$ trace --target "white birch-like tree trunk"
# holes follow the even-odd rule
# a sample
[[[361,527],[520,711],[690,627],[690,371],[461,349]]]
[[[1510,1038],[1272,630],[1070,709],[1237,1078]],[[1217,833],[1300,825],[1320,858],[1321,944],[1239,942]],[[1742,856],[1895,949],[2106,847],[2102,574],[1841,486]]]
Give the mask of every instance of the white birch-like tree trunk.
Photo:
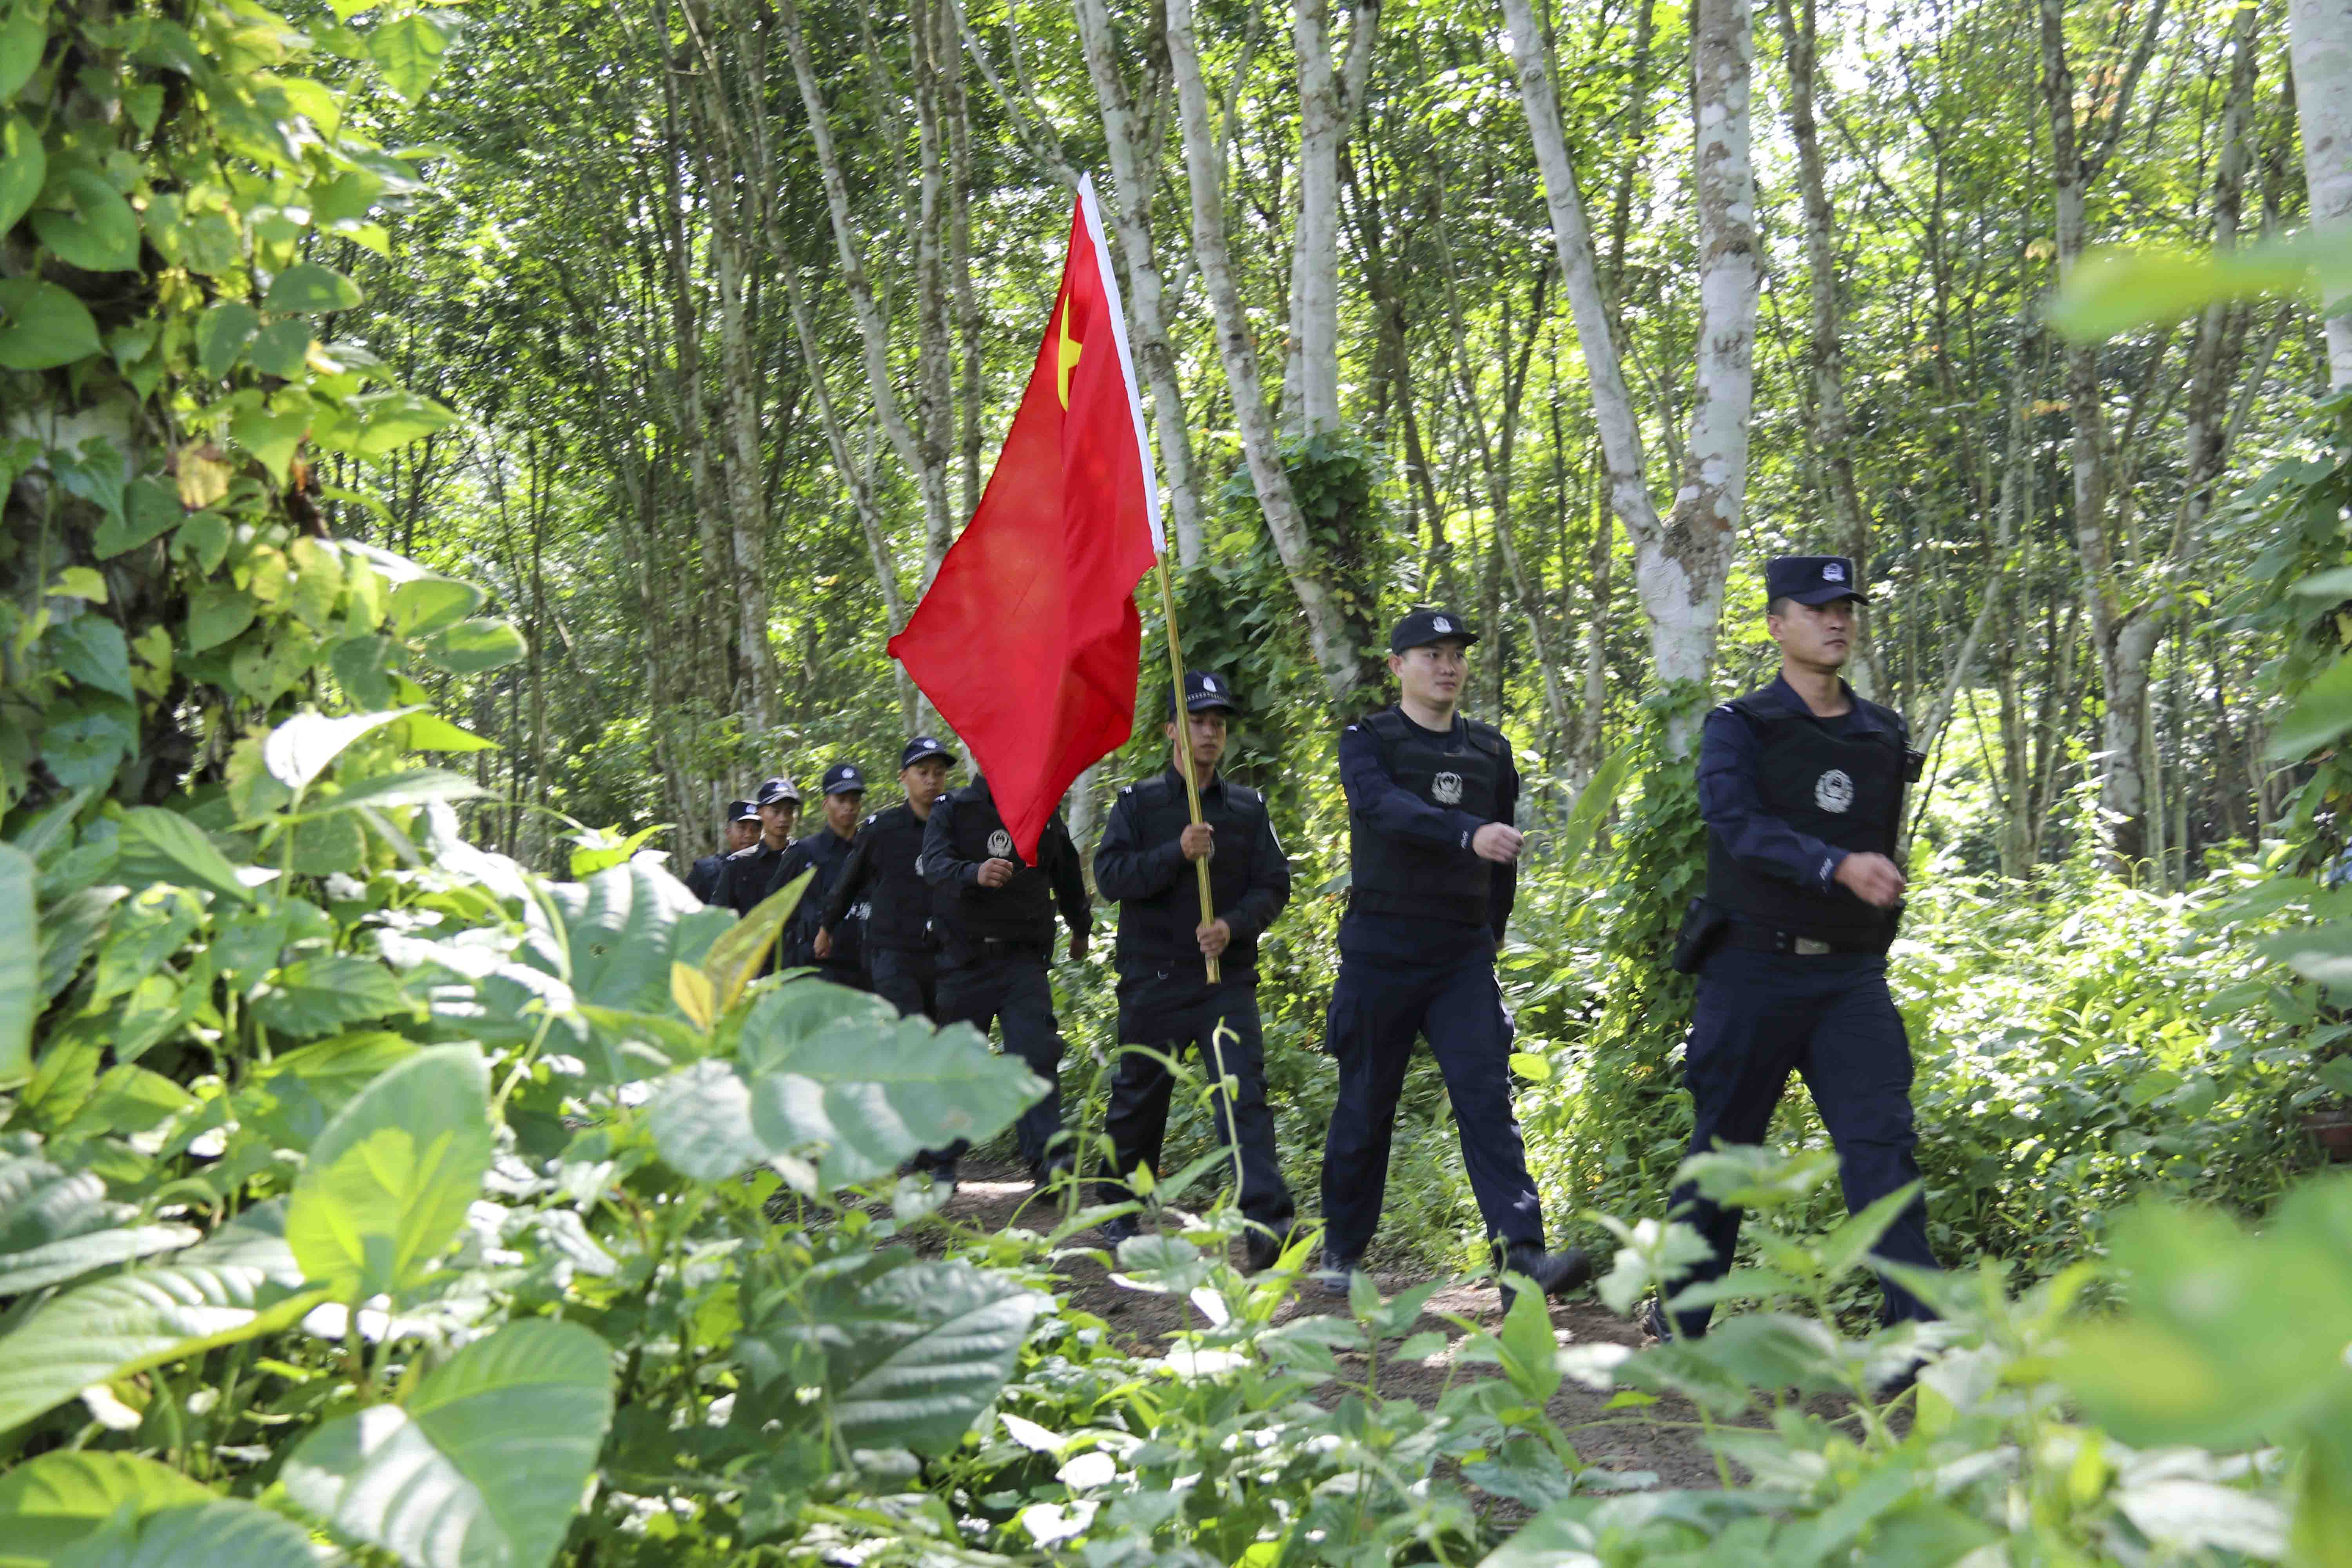
[[[1116,198],[1111,219],[1129,276],[1125,298],[1132,319],[1135,348],[1150,391],[1159,460],[1169,498],[1179,565],[1189,567],[1198,563],[1202,552],[1200,507],[1194,486],[1192,455],[1174,355],[1168,338],[1166,289],[1150,225],[1160,151],[1152,117],[1139,112],[1120,67],[1118,40],[1104,0],[1073,0],[1086,61],[1100,106]]]
[[[1790,126],[1797,151],[1810,282],[1813,437],[1838,547],[1853,560],[1864,584],[1869,582],[1869,526],[1861,508],[1851,450],[1851,422],[1846,400],[1833,207],[1829,196],[1815,108],[1817,52],[1815,0],[1778,0],[1790,85]],[[1847,677],[1860,695],[1875,700],[1881,691],[1876,652],[1866,616],[1858,626]]]
[[[1191,192],[1194,251],[1214,318],[1215,334],[1253,485],[1273,540],[1306,616],[1309,644],[1335,709],[1344,709],[1360,686],[1362,666],[1351,643],[1342,607],[1321,574],[1321,565],[1284,470],[1275,424],[1265,400],[1256,351],[1233,270],[1224,224],[1222,169],[1198,54],[1191,0],[1167,0],[1169,61],[1178,87],[1185,163]]]
[[[776,0],[776,6],[806,117],[842,272],[863,348],[868,391],[886,437],[916,482],[925,515],[926,542],[922,585],[926,590],[953,536],[953,524],[948,509],[943,465],[927,463],[921,442],[907,418],[897,392],[890,363],[888,331],[863,259],[861,241],[850,208],[845,174],[832,134],[828,110],[794,0]]]
[[[1502,0],[1518,84],[1588,377],[1601,447],[1610,504],[1635,546],[1634,576],[1648,627],[1654,668],[1664,683],[1703,685],[1708,674],[1718,635],[1723,594],[1744,500],[1755,320],[1760,279],[1754,236],[1754,190],[1749,145],[1752,21],[1749,0],[1698,0],[1694,19],[1696,157],[1694,190],[1699,216],[1700,317],[1696,390],[1672,521],[1661,519],[1651,495],[1638,416],[1627,385],[1589,225],[1569,154],[1545,42],[1530,0]],[[1670,722],[1666,741],[1679,755],[1695,745],[1699,713],[1694,706]]]
[[[2315,229],[2336,230],[2339,244],[2352,244],[2352,0],[2290,0],[2288,16],[2295,99],[2302,136],[2311,221]],[[2324,322],[2332,390],[2352,386],[2352,310],[2327,318]]]
[[[1296,404],[1300,429],[1307,434],[1337,429],[1340,421],[1338,343],[1339,159],[1346,124],[1331,48],[1329,0],[1296,0],[1294,35],[1298,58],[1301,124],[1300,204],[1294,241],[1291,331],[1296,343],[1298,386],[1286,391],[1286,400]]]

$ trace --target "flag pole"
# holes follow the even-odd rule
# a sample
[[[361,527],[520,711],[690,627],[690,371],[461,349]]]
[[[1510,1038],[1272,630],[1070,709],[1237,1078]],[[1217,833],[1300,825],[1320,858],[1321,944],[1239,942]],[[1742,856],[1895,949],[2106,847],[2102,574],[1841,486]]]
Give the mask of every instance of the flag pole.
[[[1171,676],[1175,720],[1179,732],[1175,750],[1187,793],[1191,823],[1197,825],[1203,822],[1199,783],[1195,773],[1189,737],[1189,710],[1185,701],[1184,668],[1171,587],[1164,553],[1155,557]],[[1202,925],[1214,919],[1209,865],[1204,858],[1192,862],[1196,869]],[[1205,955],[1206,979],[1213,984],[1221,983],[1220,961],[1213,955]]]

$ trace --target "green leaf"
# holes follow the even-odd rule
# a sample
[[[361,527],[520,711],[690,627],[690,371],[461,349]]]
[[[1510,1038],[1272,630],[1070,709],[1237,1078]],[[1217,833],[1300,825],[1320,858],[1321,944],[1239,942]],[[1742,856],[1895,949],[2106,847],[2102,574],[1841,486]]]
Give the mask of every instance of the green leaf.
[[[553,885],[548,891],[564,923],[569,972],[556,971],[583,1003],[628,1011],[660,1014],[670,1010],[670,966],[701,961],[718,935],[734,923],[725,911],[706,910],[676,879],[656,865],[633,860],[595,873],[582,882]]]
[[[1580,794],[1557,844],[1552,847],[1549,857],[1552,863],[1572,866],[1580,861],[1622,792],[1634,757],[1635,747],[1630,745],[1619,747],[1597,769]]]
[[[2315,304],[2341,297],[2352,285],[2352,237],[2307,230],[2292,237],[2258,243],[2232,252],[2208,251],[2095,249],[2079,260],[2051,306],[2048,316],[2063,333],[2079,342],[2104,339],[2132,329],[2181,321],[2211,304],[2239,299],[2273,296],[2304,297]]]
[[[411,1011],[411,1004],[392,973],[380,962],[347,955],[328,954],[303,959],[281,970],[276,981],[262,988],[253,1005],[256,1020],[274,1033],[298,1039],[315,1038],[352,1024]]]
[[[210,307],[197,322],[196,342],[199,372],[208,378],[226,376],[259,327],[260,314],[250,306],[239,300],[222,300]]]
[[[35,907],[39,868],[32,858],[12,846],[0,844],[0,1085],[13,1086],[25,1080],[31,1073],[31,1031],[44,1006],[37,984],[40,967],[40,932]]]
[[[314,412],[307,396],[293,388],[281,388],[271,399],[268,407],[247,408],[230,419],[228,434],[233,441],[257,458],[278,482],[284,483],[293,458],[311,423]]]
[[[350,745],[376,730],[409,715],[416,710],[400,709],[333,718],[310,711],[296,715],[275,727],[264,742],[263,756],[269,773],[290,789],[302,791]]]
[[[263,374],[289,380],[299,379],[303,374],[308,352],[314,338],[310,321],[298,317],[274,322],[257,335],[247,354],[247,362]]]
[[[814,1156],[828,1186],[884,1175],[914,1153],[963,1138],[981,1142],[1010,1125],[1044,1090],[1017,1059],[993,1054],[967,1025],[936,1030],[922,1017],[899,1020],[877,998],[811,979],[761,997],[742,1026],[740,1068],[705,1061],[661,1081],[649,1110],[651,1128],[666,1163],[699,1179],[717,1179],[756,1161]]]
[[[277,315],[321,313],[353,309],[362,302],[362,291],[346,275],[317,263],[299,263],[275,277],[264,300],[264,310]]]
[[[41,737],[41,759],[58,782],[68,789],[110,786],[117,768],[135,748],[137,740],[133,706],[118,699],[100,696],[84,702],[62,702],[51,710],[48,723]]]
[[[52,630],[46,644],[67,674],[79,682],[135,703],[136,695],[131,682],[128,644],[120,626],[101,615],[85,614]]]
[[[798,903],[814,873],[812,869],[769,896],[712,942],[700,966],[714,988],[719,1012],[731,1009],[745,989],[764,969],[769,952]]]
[[[1921,1184],[1914,1182],[1874,1201],[1863,1211],[1848,1217],[1835,1228],[1819,1247],[1822,1279],[1836,1279],[1861,1264],[1885,1233],[1917,1196]]]
[[[1563,1376],[1557,1364],[1559,1352],[1547,1307],[1539,1289],[1517,1289],[1496,1339],[1502,1352],[1501,1364],[1515,1390],[1530,1404],[1544,1405],[1558,1393]]]
[[[165,486],[143,478],[125,487],[123,512],[120,517],[110,515],[100,523],[93,542],[95,552],[100,560],[110,559],[152,542],[182,521],[185,514],[175,495]]]
[[[47,158],[38,132],[20,116],[11,113],[0,116],[0,237],[11,230],[29,209],[46,182]],[[0,40],[5,40],[7,31],[28,20],[36,35],[43,33],[42,23],[26,16],[18,22],[0,25]],[[0,90],[0,102],[9,96],[5,90]],[[5,76],[5,65],[0,63],[0,76]],[[5,53],[5,41],[0,41],[0,53]]]
[[[403,739],[406,749],[413,751],[436,751],[467,752],[497,748],[497,742],[474,734],[429,711],[412,713],[403,727]]]
[[[541,1568],[552,1558],[581,1503],[613,1415],[614,1379],[609,1351],[594,1333],[576,1324],[529,1319],[511,1322],[467,1346],[425,1376],[399,1405],[377,1405],[330,1422],[303,1441],[285,1465],[283,1478],[290,1497],[347,1537],[388,1551],[414,1568]]]
[[[377,26],[368,37],[369,52],[394,92],[412,106],[420,101],[442,70],[450,38],[430,14],[415,11]]]
[[[493,1152],[488,1069],[478,1048],[469,1045],[426,1048],[383,1073],[335,1117],[314,1142],[289,1204],[287,1239],[308,1278],[328,1284],[341,1300],[398,1291],[413,1284],[457,1234],[489,1166]]]
[[[397,635],[409,637],[420,637],[453,625],[474,613],[486,600],[484,591],[469,582],[435,575],[423,575],[401,584],[393,593],[391,603],[393,628]]]
[[[801,1300],[785,1300],[738,1338],[735,1352],[746,1377],[732,1416],[735,1426],[756,1433],[768,1419],[795,1420],[801,1386],[820,1385],[844,1443],[854,1447],[903,1447],[931,1456],[951,1451],[980,1412],[1000,1396],[1035,1316],[1051,1299],[961,1261],[910,1262],[901,1252],[881,1254],[863,1270],[822,1279]]]
[[[383,1030],[351,1034],[284,1053],[257,1071],[237,1097],[238,1118],[262,1129],[278,1146],[305,1152],[314,1144],[327,1124],[383,1073],[413,1057],[420,1047],[404,1037]]]
[[[43,210],[33,213],[31,223],[42,245],[70,265],[92,272],[127,271],[138,266],[141,231],[127,201],[102,176],[88,169],[75,169],[66,174],[63,187],[72,205],[71,212]]]
[[[420,438],[456,423],[458,415],[443,405],[402,389],[392,389],[356,395],[345,400],[345,410],[360,422],[355,436],[342,443],[344,448],[362,457],[384,457]]]
[[[396,645],[389,638],[369,633],[346,638],[334,644],[328,659],[336,679],[354,704],[372,710],[392,706],[395,692],[390,678]]]
[[[119,1452],[83,1449],[53,1451],[26,1461],[0,1476],[0,1568],[46,1568],[63,1552],[96,1531],[127,1506],[133,1519],[174,1507],[205,1502],[214,1495],[194,1480],[154,1460]]]
[[[0,369],[36,371],[59,367],[102,352],[102,346],[94,319],[77,297],[62,288],[29,276],[0,280]]]
[[[134,1522],[111,1522],[58,1555],[54,1568],[319,1568],[309,1532],[295,1521],[243,1500],[213,1498],[206,1501],[160,1510]]]
[[[188,1247],[201,1240],[201,1233],[187,1226],[154,1225],[106,1229],[69,1237],[18,1252],[0,1254],[0,1296],[13,1297],[69,1281],[95,1269]]]
[[[298,819],[366,807],[376,808],[412,806],[436,801],[453,801],[488,796],[491,793],[465,776],[441,769],[418,769],[384,775],[346,787],[331,798],[310,797]]]
[[[187,650],[194,654],[227,642],[241,633],[253,622],[257,607],[251,596],[226,583],[207,583],[199,586],[194,594],[187,622]]]
[[[44,1303],[0,1340],[0,1433],[79,1394],[82,1389],[289,1325],[326,1298],[324,1291],[293,1295],[301,1279],[284,1240],[247,1223],[232,1226],[172,1262],[77,1287]]]
[[[2311,681],[2273,731],[2265,754],[2273,761],[2301,761],[2332,743],[2347,729],[2352,729],[2352,658],[2340,658]]]
[[[125,854],[145,852],[160,858],[195,884],[241,902],[251,902],[252,893],[240,880],[236,870],[205,833],[185,816],[161,807],[137,806],[125,815],[121,837]]]
[[[424,658],[439,668],[453,674],[472,674],[504,667],[522,659],[528,651],[523,637],[509,621],[499,618],[471,618],[457,623],[425,640],[420,650]]]

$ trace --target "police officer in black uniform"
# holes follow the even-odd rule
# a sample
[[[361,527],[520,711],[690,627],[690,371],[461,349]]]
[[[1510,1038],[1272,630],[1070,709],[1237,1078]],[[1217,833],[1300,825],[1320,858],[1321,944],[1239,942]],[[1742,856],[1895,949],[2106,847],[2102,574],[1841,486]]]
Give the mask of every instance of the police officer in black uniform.
[[[722,820],[723,847],[717,853],[695,861],[684,881],[688,890],[707,904],[714,902],[728,856],[748,847],[759,837],[761,823],[757,810],[749,800],[731,801]]]
[[[1685,1072],[1696,1110],[1692,1152],[1761,1142],[1791,1070],[1803,1076],[1839,1155],[1843,1194],[1852,1213],[1919,1178],[1909,1089],[1914,1072],[1906,1037],[1885,980],[1885,955],[1895,931],[1906,882],[1895,855],[1905,784],[1918,770],[1902,716],[1855,696],[1838,673],[1850,655],[1860,589],[1853,561],[1839,556],[1776,557],[1767,566],[1768,626],[1783,656],[1780,676],[1768,686],[1714,710],[1705,722],[1698,765],[1701,807],[1709,830],[1706,895],[1693,910],[1677,958],[1700,975]],[[1674,1192],[1671,1206],[1706,1239],[1714,1254],[1685,1285],[1718,1279],[1731,1263],[1742,1214],[1710,1202],[1688,1184]],[[1911,1203],[1878,1243],[1879,1256],[1933,1269],[1924,1200]],[[1933,1315],[1890,1279],[1882,1282],[1888,1321]],[[1703,1334],[1711,1310],[1703,1305],[1672,1314],[1676,1332]],[[1654,1303],[1648,1327],[1666,1338],[1666,1315]]]
[[[899,780],[906,797],[903,803],[868,816],[856,833],[847,861],[824,903],[813,951],[820,961],[831,958],[836,935],[865,908],[863,943],[871,990],[896,1006],[901,1016],[939,1016],[936,992],[938,941],[932,930],[932,894],[916,870],[926,826],[956,759],[937,738],[924,734],[911,739],[903,750]]]
[[[1190,671],[1185,678],[1185,715],[1178,721],[1171,692],[1166,732],[1171,747],[1189,750],[1204,821],[1192,825],[1183,776],[1173,758],[1160,773],[1122,790],[1108,818],[1094,861],[1097,890],[1121,906],[1117,945],[1119,1042],[1178,1058],[1192,1047],[1212,1077],[1236,1079],[1236,1094],[1215,1093],[1212,1116],[1220,1145],[1239,1152],[1241,1212],[1253,1224],[1245,1252],[1253,1272],[1275,1262],[1289,1236],[1296,1205],[1280,1173],[1273,1118],[1266,1100],[1262,1032],[1255,997],[1256,941],[1288,900],[1290,874],[1262,795],[1217,773],[1235,700],[1228,684],[1213,675]],[[1138,1050],[1121,1054],[1109,1091],[1106,1130],[1113,1145],[1110,1178],[1159,1168],[1174,1078],[1159,1057]],[[1096,1201],[1115,1204],[1134,1196],[1120,1179],[1097,1180]],[[1209,865],[1213,919],[1202,921],[1195,863]],[[1100,1227],[1112,1247],[1137,1232],[1134,1219],[1121,1215]],[[1220,981],[1210,984],[1204,961],[1213,955],[1220,964]]]
[[[801,802],[800,794],[787,777],[777,776],[764,780],[752,799],[761,825],[761,837],[747,848],[730,855],[723,868],[713,903],[731,909],[740,919],[756,907],[765,895],[775,867],[789,849]]]
[[[1502,1270],[1528,1279],[1548,1295],[1582,1286],[1592,1273],[1583,1251],[1546,1252],[1540,1210],[1510,1098],[1511,1029],[1493,966],[1514,901],[1522,837],[1513,825],[1520,784],[1508,744],[1499,730],[1457,714],[1475,635],[1457,614],[1423,607],[1404,616],[1391,631],[1389,668],[1400,684],[1401,701],[1346,728],[1339,743],[1342,782],[1349,808],[1351,877],[1349,908],[1339,929],[1340,966],[1327,1016],[1327,1047],[1339,1064],[1339,1088],[1327,1137],[1322,1182],[1325,1289],[1344,1295],[1380,1221],[1397,1105],[1415,1036],[1424,1036],[1445,1079],[1468,1174]]]
[[[844,921],[821,957],[814,949],[827,897],[847,866],[866,785],[861,769],[845,762],[827,768],[821,779],[823,822],[814,832],[797,840],[775,866],[763,897],[778,893],[806,870],[815,872],[782,931],[774,952],[772,969],[814,966],[824,980],[865,990],[861,921]]]
[[[1015,1128],[1020,1151],[1034,1180],[1041,1184],[1073,1163],[1068,1150],[1054,1146],[1062,1132],[1058,1068],[1064,1047],[1055,1016],[1048,973],[1056,905],[1071,931],[1069,958],[1082,958],[1092,922],[1079,857],[1059,813],[1053,815],[1037,843],[1037,865],[1022,864],[983,777],[938,800],[928,821],[918,870],[934,892],[934,928],[940,939],[943,961],[939,980],[939,1023],[970,1022],[985,1034],[992,1021],[1002,1022],[1004,1047],[1050,1086],[1048,1095],[1024,1113]],[[931,1174],[951,1183],[956,1151],[949,1151]]]

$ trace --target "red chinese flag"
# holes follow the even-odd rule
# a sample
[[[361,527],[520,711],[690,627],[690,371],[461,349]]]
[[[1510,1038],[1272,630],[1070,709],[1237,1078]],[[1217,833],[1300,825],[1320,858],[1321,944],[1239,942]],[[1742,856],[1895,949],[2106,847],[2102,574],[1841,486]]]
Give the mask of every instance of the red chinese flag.
[[[887,644],[987,776],[996,806],[1024,861],[1034,861],[1038,839],[1061,797],[1080,772],[1126,742],[1133,727],[1141,637],[1133,591],[1162,547],[1155,489],[1123,315],[1091,181],[1082,183],[1060,289],[1029,383],[980,505],[904,630]]]

